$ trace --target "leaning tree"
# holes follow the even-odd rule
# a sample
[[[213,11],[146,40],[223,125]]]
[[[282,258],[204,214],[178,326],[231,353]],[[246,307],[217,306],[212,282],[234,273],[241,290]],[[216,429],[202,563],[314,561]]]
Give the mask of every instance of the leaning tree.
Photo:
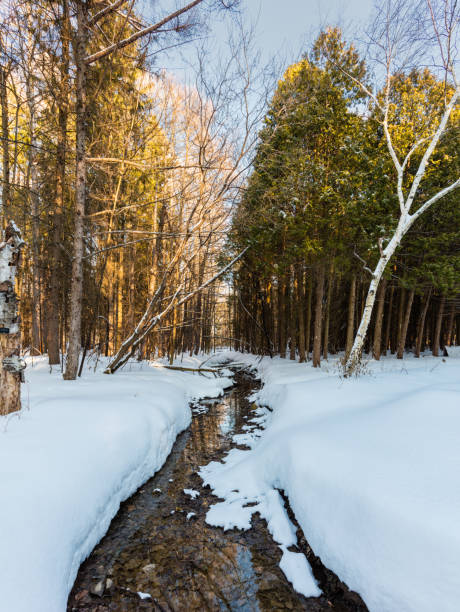
[[[370,322],[378,287],[386,267],[404,236],[420,216],[442,198],[460,186],[460,177],[427,198],[424,197],[423,182],[430,168],[430,163],[441,139],[452,125],[458,112],[460,86],[455,69],[456,59],[455,52],[458,45],[458,31],[460,23],[460,6],[456,0],[425,0],[421,1],[405,0],[387,0],[380,7],[370,33],[371,48],[375,51],[374,58],[376,73],[384,73],[384,84],[380,93],[375,93],[364,83],[356,81],[369,98],[380,120],[389,153],[395,170],[394,187],[399,205],[399,217],[395,228],[378,240],[379,258],[371,274],[371,279],[361,320],[353,345],[344,365],[345,376],[355,372],[360,362],[364,343]],[[400,113],[404,112],[404,98],[399,99],[400,108],[395,102],[394,88],[400,74],[409,68],[423,65],[424,58],[431,57],[431,53],[436,55],[436,66],[442,74],[445,86],[444,93],[436,111],[432,113],[426,131],[418,137],[415,130],[413,140],[404,156],[398,155],[394,142],[394,123]],[[415,173],[412,169],[415,157],[419,157]],[[385,238],[389,241],[384,245]],[[353,80],[353,75],[347,74]]]

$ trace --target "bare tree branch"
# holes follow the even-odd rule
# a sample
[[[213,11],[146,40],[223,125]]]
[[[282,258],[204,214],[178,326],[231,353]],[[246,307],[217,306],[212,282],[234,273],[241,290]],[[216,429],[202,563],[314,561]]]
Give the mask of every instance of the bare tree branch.
[[[182,15],[188,12],[204,0],[194,0],[182,8],[177,10],[158,22],[135,33],[125,39],[115,43],[85,58],[85,63],[88,65],[110,54],[131,44],[140,38],[159,30],[165,25]]]

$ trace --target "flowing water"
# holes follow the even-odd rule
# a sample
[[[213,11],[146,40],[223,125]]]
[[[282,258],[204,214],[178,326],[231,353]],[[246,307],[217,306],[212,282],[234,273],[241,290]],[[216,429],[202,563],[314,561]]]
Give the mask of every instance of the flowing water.
[[[250,531],[224,530],[205,524],[207,508],[218,500],[202,482],[197,473],[200,467],[214,460],[220,460],[235,444],[231,441],[234,434],[241,433],[256,408],[246,398],[258,385],[248,374],[241,373],[236,376],[236,385],[219,400],[203,400],[194,409],[194,416],[191,427],[179,436],[170,456],[161,470],[122,505],[108,532],[80,569],[68,602],[68,611],[86,611],[103,612],[110,610],[125,612],[141,610],[177,612],[198,610],[265,611],[271,610],[348,611],[367,610],[357,595],[349,591],[312,553],[299,530],[299,546],[312,562],[316,577],[327,595],[308,599],[296,593],[278,566],[282,553],[268,532],[265,521],[255,514]],[[183,489],[192,489],[200,493],[194,499]]]

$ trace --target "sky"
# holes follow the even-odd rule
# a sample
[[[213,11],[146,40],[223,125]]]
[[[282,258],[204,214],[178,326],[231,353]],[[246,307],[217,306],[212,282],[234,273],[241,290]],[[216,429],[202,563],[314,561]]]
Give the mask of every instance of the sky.
[[[253,23],[255,27],[255,45],[261,52],[265,62],[277,55],[285,66],[297,60],[300,54],[308,49],[322,27],[329,25],[339,25],[353,39],[352,33],[363,28],[370,18],[374,0],[240,0],[240,7],[246,23]],[[179,75],[186,70],[181,57],[182,50],[176,52],[162,53],[158,59],[163,67]],[[214,13],[211,18],[209,35],[216,43],[224,45],[227,27],[224,18],[217,19]],[[183,0],[158,0],[154,5],[162,14],[184,4]],[[144,14],[150,22],[153,16],[148,14],[152,9],[151,0],[139,0]]]
[[[372,7],[372,0],[241,0],[242,7],[250,17],[257,20],[256,30],[257,34],[257,41],[264,55],[270,55],[279,51],[296,54],[310,41],[317,36],[318,30],[326,25],[338,25],[348,32],[365,24],[370,15]]]

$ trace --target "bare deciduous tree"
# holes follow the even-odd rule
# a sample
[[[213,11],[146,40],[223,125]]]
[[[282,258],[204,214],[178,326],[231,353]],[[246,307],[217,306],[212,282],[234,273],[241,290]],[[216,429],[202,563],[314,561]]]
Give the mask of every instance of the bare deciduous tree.
[[[116,33],[112,43],[93,53],[88,55],[88,42],[91,29],[108,16],[124,7],[125,2],[99,3],[99,7],[88,0],[74,0],[77,14],[77,24],[74,40],[74,51],[76,67],[76,190],[75,207],[74,248],[72,270],[72,286],[70,304],[70,320],[69,341],[64,379],[73,380],[77,377],[81,339],[81,322],[83,287],[84,227],[87,164],[86,155],[86,74],[88,66],[99,60],[133,44],[139,39],[152,35],[158,36],[171,31],[180,35],[194,26],[193,22],[181,21],[181,18],[186,17],[205,0],[195,0],[166,15],[154,24],[140,29],[125,37],[124,30]],[[130,16],[133,2],[124,15],[124,27],[128,28],[131,24]],[[227,5],[222,3],[223,8],[233,7],[234,1]],[[91,14],[90,8],[100,8],[95,13]]]
[[[216,273],[209,272],[207,256],[211,245],[222,244],[222,238],[231,210],[231,204],[238,196],[243,185],[245,173],[251,162],[257,135],[257,128],[262,116],[267,92],[265,83],[258,69],[258,59],[252,52],[252,34],[241,29],[239,39],[230,41],[230,56],[209,74],[203,54],[199,52],[195,87],[185,89],[177,96],[177,88],[159,82],[155,98],[166,100],[167,104],[158,114],[162,119],[169,140],[176,143],[176,171],[171,178],[170,198],[168,202],[168,216],[174,209],[179,216],[180,239],[175,244],[172,257],[165,265],[161,278],[154,283],[155,291],[150,297],[145,311],[138,324],[125,340],[114,358],[107,367],[107,372],[112,373],[127,361],[144,339],[173,308],[178,308],[197,296],[194,315],[201,317],[202,311],[201,292],[220,278],[229,266]],[[194,287],[187,290],[179,280],[194,275]],[[173,297],[164,298],[165,286],[173,287]],[[238,254],[231,265],[241,258]],[[218,256],[214,247],[214,259]],[[205,281],[205,273],[210,277]]]
[[[364,83],[359,83],[379,112],[387,145],[396,173],[396,191],[399,204],[399,220],[386,246],[379,244],[380,257],[373,271],[360,324],[344,367],[345,375],[351,375],[356,369],[360,361],[364,342],[371,317],[379,284],[386,266],[398,247],[403,237],[418,218],[436,202],[455,189],[460,186],[460,178],[441,189],[427,200],[420,202],[420,185],[426,174],[427,167],[440,140],[448,127],[449,121],[460,99],[460,87],[455,68],[455,53],[458,42],[459,14],[460,8],[455,0],[441,0],[436,3],[432,0],[414,3],[410,0],[388,0],[380,8],[371,33],[371,43],[376,52],[377,69],[384,69],[384,85],[382,95],[375,95]],[[432,120],[430,133],[412,144],[403,160],[398,157],[393,141],[391,127],[391,97],[396,75],[408,66],[420,65],[423,60],[422,51],[426,57],[428,48],[438,55],[445,81],[445,95],[444,106]],[[413,177],[408,171],[409,164],[415,153],[424,151]]]

